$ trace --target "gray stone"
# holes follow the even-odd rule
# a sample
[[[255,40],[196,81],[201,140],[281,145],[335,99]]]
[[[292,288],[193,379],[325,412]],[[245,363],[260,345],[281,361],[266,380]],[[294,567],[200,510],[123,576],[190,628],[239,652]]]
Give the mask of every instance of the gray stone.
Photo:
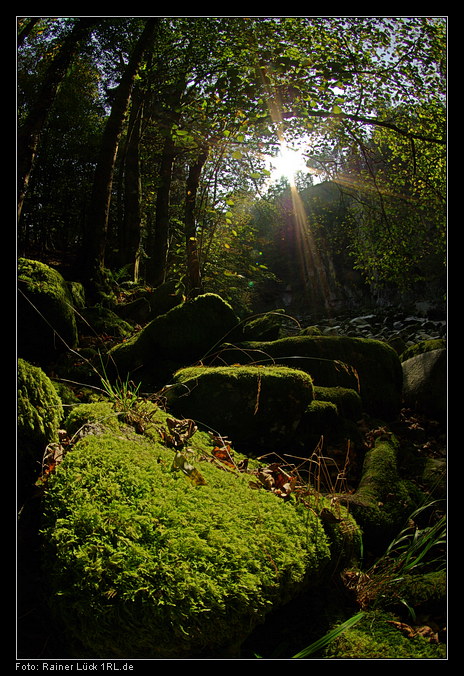
[[[441,421],[446,420],[447,402],[447,364],[446,349],[439,349],[423,353],[406,360],[402,363],[403,375],[403,399],[406,406],[427,414],[432,418]]]

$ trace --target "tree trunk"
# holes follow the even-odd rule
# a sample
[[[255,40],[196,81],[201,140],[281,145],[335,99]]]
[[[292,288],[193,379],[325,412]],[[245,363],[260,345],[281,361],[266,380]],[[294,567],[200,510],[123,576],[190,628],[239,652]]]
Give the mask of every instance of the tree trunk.
[[[47,69],[35,102],[22,126],[18,131],[18,159],[17,163],[18,183],[18,219],[20,218],[32,171],[39,145],[41,134],[59,87],[68,70],[74,55],[80,42],[87,38],[97,21],[92,18],[80,18],[63,43],[57,54]]]
[[[168,107],[168,116],[163,125],[165,138],[159,169],[159,181],[157,193],[154,234],[151,248],[150,267],[147,271],[147,279],[156,286],[162,284],[166,278],[166,268],[168,252],[169,232],[169,209],[173,167],[176,155],[176,147],[172,137],[172,131],[174,124],[178,124],[181,117],[180,106],[185,89],[186,82],[184,74],[173,87],[167,96],[165,101]]]
[[[138,278],[138,261],[140,252],[141,234],[141,182],[140,159],[140,141],[142,133],[143,99],[140,91],[136,87],[133,94],[125,158],[124,177],[124,215],[119,244],[121,265],[132,265],[132,279],[136,282]]]
[[[200,269],[200,265],[196,232],[196,198],[202,169],[208,157],[208,149],[202,149],[195,162],[189,166],[189,171],[186,186],[185,213],[184,223],[187,255],[187,296],[192,297],[202,293],[202,283]]]
[[[18,47],[22,45],[29,35],[34,27],[41,19],[41,17],[34,17],[29,19],[28,23],[22,28],[18,34],[17,41],[17,45]]]
[[[83,270],[85,281],[95,281],[99,278],[104,265],[107,229],[115,163],[120,139],[131,96],[134,80],[143,55],[150,44],[161,18],[151,18],[146,21],[145,27],[132,53],[115,95],[114,101],[103,135],[98,162],[96,167],[87,223],[83,241]]]
[[[164,282],[166,278],[166,267],[168,250],[169,232],[169,210],[170,194],[172,178],[172,170],[176,153],[175,145],[169,133],[165,140],[159,170],[159,179],[156,202],[156,209],[150,268],[147,275],[147,279],[155,286],[158,286]]]

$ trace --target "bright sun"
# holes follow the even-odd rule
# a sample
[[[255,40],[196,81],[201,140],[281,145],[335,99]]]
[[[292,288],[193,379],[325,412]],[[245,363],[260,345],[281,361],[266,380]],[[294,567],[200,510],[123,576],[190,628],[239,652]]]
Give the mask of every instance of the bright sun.
[[[290,184],[294,186],[295,180],[295,176],[299,171],[308,172],[308,167],[301,152],[292,149],[283,144],[282,144],[279,152],[277,156],[271,159],[272,171],[272,177],[276,179],[283,177],[287,178]]]

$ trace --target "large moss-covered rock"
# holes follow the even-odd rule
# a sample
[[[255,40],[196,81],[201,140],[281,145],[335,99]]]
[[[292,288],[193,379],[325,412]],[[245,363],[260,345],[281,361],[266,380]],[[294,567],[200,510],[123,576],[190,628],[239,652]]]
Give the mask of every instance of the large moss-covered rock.
[[[17,463],[18,486],[21,493],[39,477],[41,471],[42,461],[47,445],[58,442],[58,431],[63,415],[63,409],[61,401],[52,383],[43,370],[30,364],[22,359],[18,359],[18,368],[17,412],[18,416],[17,441],[18,465]]]
[[[299,424],[306,409],[313,399],[313,386],[311,377],[304,372],[284,367],[229,366],[225,367],[193,367],[180,370],[174,376],[175,385],[167,392],[168,404],[175,415],[191,418],[203,425],[228,437],[251,454],[279,448],[283,445],[290,448]]]
[[[253,362],[282,364],[303,370],[312,375],[316,386],[332,387],[337,386],[358,390],[361,397],[364,409],[369,414],[386,420],[393,419],[398,413],[401,407],[402,381],[401,363],[397,354],[388,344],[377,340],[336,336],[295,336],[268,342],[248,342],[239,344],[234,348],[228,345],[220,354],[220,358],[229,363],[249,363]]]
[[[313,509],[277,498],[270,491],[251,489],[249,474],[219,468],[211,462],[211,444],[207,450],[207,433],[195,432],[184,452],[187,464],[174,463],[175,452],[145,435],[130,434],[122,429],[117,434],[102,430],[82,437],[50,478],[44,500],[44,567],[48,596],[53,613],[69,642],[68,651],[78,658],[177,658],[225,656],[230,648],[239,644],[266,615],[304,589],[320,583],[330,566],[332,541]],[[193,480],[195,475],[186,467],[194,467],[203,481]]]
[[[173,308],[163,315],[158,316],[133,338],[113,348],[110,352],[110,364],[114,363],[123,379],[129,372],[139,381],[156,384],[164,384],[166,379],[177,369],[182,366],[187,366],[199,360],[218,345],[237,324],[238,320],[230,305],[215,294],[204,294]]]
[[[73,308],[73,299],[69,287],[59,272],[40,262],[22,258],[18,261],[18,355],[25,359],[42,364],[47,363],[62,352],[77,345],[78,340],[75,316]]]
[[[350,509],[351,513],[363,530],[366,545],[373,551],[382,551],[402,528],[408,515],[418,507],[424,496],[412,483],[403,479],[398,470],[400,448],[398,440],[388,430],[380,431],[372,448],[367,452],[364,460],[361,479],[355,494],[343,497]]]

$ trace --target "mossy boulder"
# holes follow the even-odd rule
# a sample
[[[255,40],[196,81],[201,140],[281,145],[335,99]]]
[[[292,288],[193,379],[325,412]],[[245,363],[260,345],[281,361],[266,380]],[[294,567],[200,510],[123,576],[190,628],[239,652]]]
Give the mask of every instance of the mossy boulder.
[[[319,387],[314,387],[315,399],[321,402],[330,402],[336,406],[339,415],[354,422],[359,421],[362,416],[362,401],[358,392],[352,389],[339,387]]]
[[[41,368],[32,365],[20,358],[18,364],[17,415],[17,465],[18,489],[21,494],[37,480],[41,471],[43,457],[48,444],[58,443],[58,432],[63,415],[63,406],[55,388],[51,381]]]
[[[122,379],[128,374],[132,374],[139,382],[161,385],[180,367],[189,365],[199,360],[216,347],[238,323],[238,319],[229,304],[215,294],[204,294],[175,307],[151,321],[143,330],[131,339],[114,347],[109,354],[109,364],[115,364]]]
[[[262,314],[247,318],[243,323],[240,328],[242,332],[241,340],[250,341],[248,340],[257,341],[266,341],[275,340],[281,337],[282,325],[285,316],[283,310],[278,310]]]
[[[73,306],[73,298],[68,285],[60,273],[43,263],[37,261],[21,258],[18,263],[18,356],[41,365],[48,363],[60,354],[70,348],[74,348],[78,342],[77,328]]]
[[[49,479],[44,500],[43,542],[46,591],[54,617],[68,639],[68,653],[81,658],[129,659],[142,658],[165,659],[223,656],[242,642],[270,611],[287,602],[302,590],[321,583],[331,561],[331,542],[314,510],[278,498],[269,491],[251,489],[249,474],[221,469],[211,462],[212,445],[206,453],[208,435],[197,431],[189,440],[188,461],[201,475],[203,482],[193,481],[190,474],[175,470],[174,451],[142,434],[129,435],[121,428],[120,433],[89,434],[80,440]]]
[[[174,385],[166,393],[168,404],[174,415],[190,418],[211,429],[231,438],[234,444],[246,449],[251,455],[280,448],[283,444],[286,448],[290,447],[304,412],[313,399],[313,386],[311,377],[307,373],[286,367],[225,366],[219,367],[193,367],[179,370],[174,377]]]
[[[305,412],[298,430],[298,441],[301,446],[300,454],[305,455],[312,452],[322,438],[327,444],[341,443],[345,446],[348,440],[354,443],[359,441],[360,435],[356,425],[362,414],[362,403],[359,395],[355,390],[337,387],[320,387],[314,386],[314,400],[310,403]]]
[[[183,302],[183,298],[180,292],[176,281],[171,280],[153,289],[142,288],[138,289],[131,293],[126,302],[119,304],[115,309],[119,316],[128,321],[144,324],[158,316],[162,315]]]
[[[363,530],[366,546],[372,551],[382,551],[402,528],[408,515],[418,507],[424,496],[412,483],[402,478],[398,470],[400,446],[396,437],[387,430],[379,430],[373,446],[365,455],[361,478],[356,491],[353,495],[343,497],[345,501],[349,506],[350,512]]]
[[[219,357],[227,363],[275,363],[294,367],[312,374],[316,386],[338,386],[358,390],[362,400],[364,410],[371,415],[386,420],[395,418],[401,407],[402,385],[402,370],[398,355],[388,344],[378,340],[337,336],[295,336],[267,342],[247,342],[234,346],[225,346]]]
[[[82,311],[78,320],[78,324],[80,331],[83,335],[105,335],[120,338],[125,338],[129,336],[133,333],[133,327],[112,310],[101,305],[86,308]]]
[[[347,659],[364,660],[439,659],[446,659],[446,644],[433,642],[419,632],[407,631],[408,627],[406,623],[400,623],[396,615],[380,610],[366,612],[359,616],[360,620],[344,631],[330,643],[321,657],[325,659],[349,660]]]
[[[400,579],[395,578],[390,584],[386,583],[381,587],[381,591],[376,600],[378,607],[397,612],[404,611],[406,606],[413,609],[416,614],[445,614],[447,605],[447,571],[443,569],[413,574],[403,573]]]
[[[400,362],[406,361],[406,360],[429,351],[446,349],[446,340],[441,338],[435,338],[437,339],[424,340],[410,346],[403,351],[400,356]]]

